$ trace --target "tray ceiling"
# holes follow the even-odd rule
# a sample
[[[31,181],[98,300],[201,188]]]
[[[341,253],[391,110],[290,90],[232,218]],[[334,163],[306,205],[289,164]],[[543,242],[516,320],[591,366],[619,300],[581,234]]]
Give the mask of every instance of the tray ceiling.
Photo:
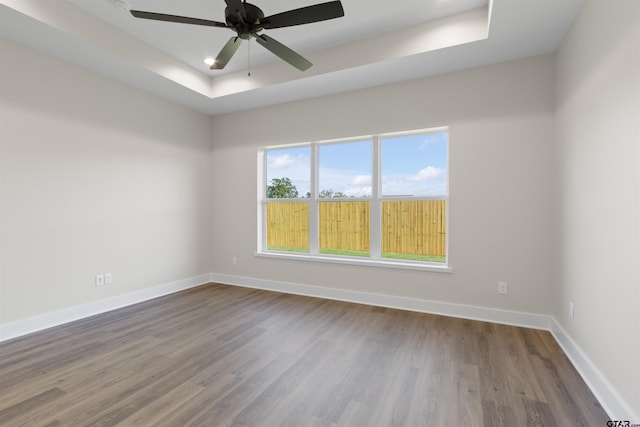
[[[476,0],[405,0],[401,2],[378,0],[342,0],[345,16],[334,20],[287,28],[264,31],[308,58],[315,65],[306,72],[298,71],[255,43],[245,43],[224,70],[211,71],[203,61],[207,57],[215,57],[224,44],[234,33],[227,29],[137,19],[121,8],[123,0],[0,0],[0,35],[123,82],[209,114],[220,114],[439,74],[553,52],[557,49],[581,5],[583,0]],[[224,0],[126,0],[126,5],[134,9],[224,21]],[[268,15],[321,2],[310,0],[252,0]]]

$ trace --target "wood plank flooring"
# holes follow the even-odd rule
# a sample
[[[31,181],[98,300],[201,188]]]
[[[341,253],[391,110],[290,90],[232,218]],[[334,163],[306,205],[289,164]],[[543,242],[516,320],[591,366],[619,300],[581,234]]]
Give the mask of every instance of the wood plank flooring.
[[[481,322],[214,284],[210,284],[57,327],[0,344],[0,425],[5,426],[473,426],[605,426],[608,417],[548,332]]]

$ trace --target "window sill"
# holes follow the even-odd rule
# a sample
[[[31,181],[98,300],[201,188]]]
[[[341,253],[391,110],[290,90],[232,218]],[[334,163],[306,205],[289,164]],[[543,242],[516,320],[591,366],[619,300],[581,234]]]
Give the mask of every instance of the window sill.
[[[340,257],[320,255],[313,255],[297,253],[273,252],[256,252],[254,256],[258,257],[282,259],[306,261],[353,265],[371,267],[386,268],[403,269],[425,271],[445,273],[452,273],[453,269],[447,265],[440,265],[433,263],[416,262],[397,260],[372,260],[368,258],[364,259],[360,259],[356,257]]]

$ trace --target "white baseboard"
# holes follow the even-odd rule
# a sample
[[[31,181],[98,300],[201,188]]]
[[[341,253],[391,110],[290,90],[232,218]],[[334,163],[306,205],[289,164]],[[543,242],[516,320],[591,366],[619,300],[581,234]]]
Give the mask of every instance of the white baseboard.
[[[206,274],[153,287],[84,304],[45,314],[0,325],[0,342],[84,318],[141,302],[211,282],[211,274]]]
[[[596,366],[560,325],[555,318],[552,318],[550,331],[562,349],[601,405],[612,420],[628,420],[631,424],[640,423],[640,414],[636,413],[631,407],[619,394],[602,373]]]
[[[547,315],[512,311],[476,306],[457,304],[428,300],[339,289],[244,277],[240,276],[212,273],[212,281],[218,283],[287,293],[384,307],[463,318],[538,329],[549,330],[551,317]]]

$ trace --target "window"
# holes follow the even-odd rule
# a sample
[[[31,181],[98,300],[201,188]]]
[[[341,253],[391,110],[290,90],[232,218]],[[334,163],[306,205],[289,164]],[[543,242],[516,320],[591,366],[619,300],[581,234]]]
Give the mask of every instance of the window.
[[[338,143],[318,145],[318,221],[318,248],[320,254],[370,257],[370,219],[372,144],[371,140]]]
[[[439,128],[428,130],[344,140],[311,143],[285,147],[276,147],[260,150],[260,193],[259,197],[260,227],[258,253],[268,255],[299,256],[328,261],[349,262],[368,262],[381,265],[443,268],[447,266],[448,192],[448,129]]]
[[[300,147],[287,149],[275,149],[266,151],[266,173],[265,204],[266,222],[265,233],[267,238],[266,249],[272,251],[309,252],[309,201],[300,198],[310,198],[310,147]]]
[[[447,161],[447,132],[387,137],[381,138],[381,241],[383,258],[402,259],[442,263],[446,262],[446,243]]]

